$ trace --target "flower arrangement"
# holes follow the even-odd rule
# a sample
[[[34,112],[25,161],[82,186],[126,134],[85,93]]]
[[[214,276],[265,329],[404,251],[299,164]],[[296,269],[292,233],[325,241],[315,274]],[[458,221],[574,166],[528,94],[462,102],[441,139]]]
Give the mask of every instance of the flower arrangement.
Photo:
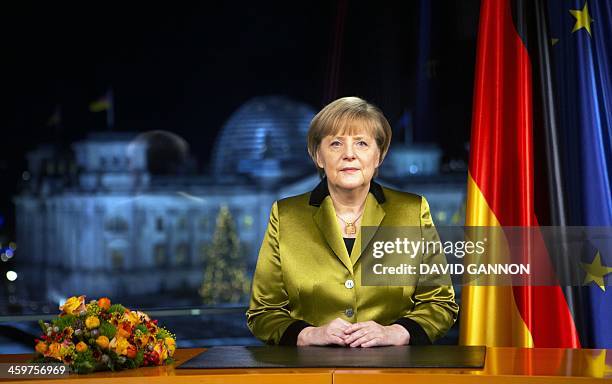
[[[60,361],[70,366],[72,371],[78,373],[88,373],[100,370],[116,370],[136,368],[142,366],[153,366],[171,363],[176,347],[176,337],[164,328],[157,325],[157,320],[151,320],[147,314],[137,311],[132,311],[119,304],[112,304],[108,298],[102,298],[85,303],[85,296],[71,297],[60,307],[61,314],[50,323],[39,321],[43,334],[36,342],[35,350],[37,354],[33,362],[55,362]]]

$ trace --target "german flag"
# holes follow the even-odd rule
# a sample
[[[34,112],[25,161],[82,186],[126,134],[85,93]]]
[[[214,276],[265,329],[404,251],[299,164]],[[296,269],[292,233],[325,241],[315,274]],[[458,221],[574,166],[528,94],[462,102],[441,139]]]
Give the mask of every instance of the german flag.
[[[111,97],[109,92],[106,93],[106,94],[99,98],[93,101],[89,104],[89,108],[90,112],[100,112],[109,110],[111,107]]]
[[[113,91],[110,87],[105,94],[101,97],[94,101],[89,104],[89,108],[90,112],[106,112],[106,122],[108,130],[113,129],[114,125],[115,117],[115,109]]]
[[[475,75],[475,83],[466,215],[466,226],[503,226],[534,227],[550,225],[552,208],[548,197],[555,193],[554,174],[550,176],[551,166],[556,164],[554,147],[546,143],[551,141],[548,118],[555,115],[546,110],[547,95],[540,81],[548,75],[542,65],[542,51],[536,55],[537,47],[546,51],[549,42],[542,18],[545,12],[541,1],[483,0],[481,7]],[[531,347],[580,347],[580,341],[568,303],[561,287],[554,286],[465,286],[462,293],[462,309],[460,323],[460,344],[473,345]],[[526,32],[533,32],[529,38]]]

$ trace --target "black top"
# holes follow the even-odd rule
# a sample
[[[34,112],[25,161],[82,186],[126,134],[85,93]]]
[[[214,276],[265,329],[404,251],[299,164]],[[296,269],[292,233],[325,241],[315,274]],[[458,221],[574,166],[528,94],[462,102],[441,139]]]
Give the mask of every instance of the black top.
[[[329,195],[329,191],[327,182],[327,178],[323,178],[311,193],[309,200],[309,205],[319,207],[327,195]],[[383,204],[386,200],[383,190],[382,186],[372,180],[370,183],[369,193],[373,194],[379,204]]]
[[[349,255],[351,254],[353,246],[354,246],[355,238],[348,238],[344,237],[343,239]]]

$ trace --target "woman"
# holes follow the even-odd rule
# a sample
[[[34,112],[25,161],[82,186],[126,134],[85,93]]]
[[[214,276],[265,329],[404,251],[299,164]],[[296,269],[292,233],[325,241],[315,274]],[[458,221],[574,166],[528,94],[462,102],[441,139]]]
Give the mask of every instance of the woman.
[[[361,226],[432,226],[428,203],[423,197],[382,187],[373,181],[389,147],[391,136],[389,123],[378,108],[357,97],[345,97],[330,103],[313,118],[308,135],[308,151],[323,178],[319,185],[311,192],[277,201],[273,204],[268,227],[262,243],[256,268],[247,320],[249,328],[256,337],[269,344],[294,345],[337,345],[355,347],[367,347],[388,345],[429,344],[446,333],[456,320],[458,310],[452,286],[404,286],[394,287],[362,286],[358,278],[361,274],[360,252]],[[444,255],[423,255],[430,262],[444,262]]]

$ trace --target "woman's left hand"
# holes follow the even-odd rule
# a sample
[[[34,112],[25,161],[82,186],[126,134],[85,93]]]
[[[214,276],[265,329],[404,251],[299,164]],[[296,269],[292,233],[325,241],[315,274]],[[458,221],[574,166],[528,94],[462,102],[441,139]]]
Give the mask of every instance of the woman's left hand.
[[[353,324],[344,330],[345,335],[344,339],[345,343],[351,347],[370,347],[377,346],[404,345],[408,344],[410,339],[410,334],[404,327],[398,324],[393,324],[389,326],[384,326],[372,321],[368,321]]]

